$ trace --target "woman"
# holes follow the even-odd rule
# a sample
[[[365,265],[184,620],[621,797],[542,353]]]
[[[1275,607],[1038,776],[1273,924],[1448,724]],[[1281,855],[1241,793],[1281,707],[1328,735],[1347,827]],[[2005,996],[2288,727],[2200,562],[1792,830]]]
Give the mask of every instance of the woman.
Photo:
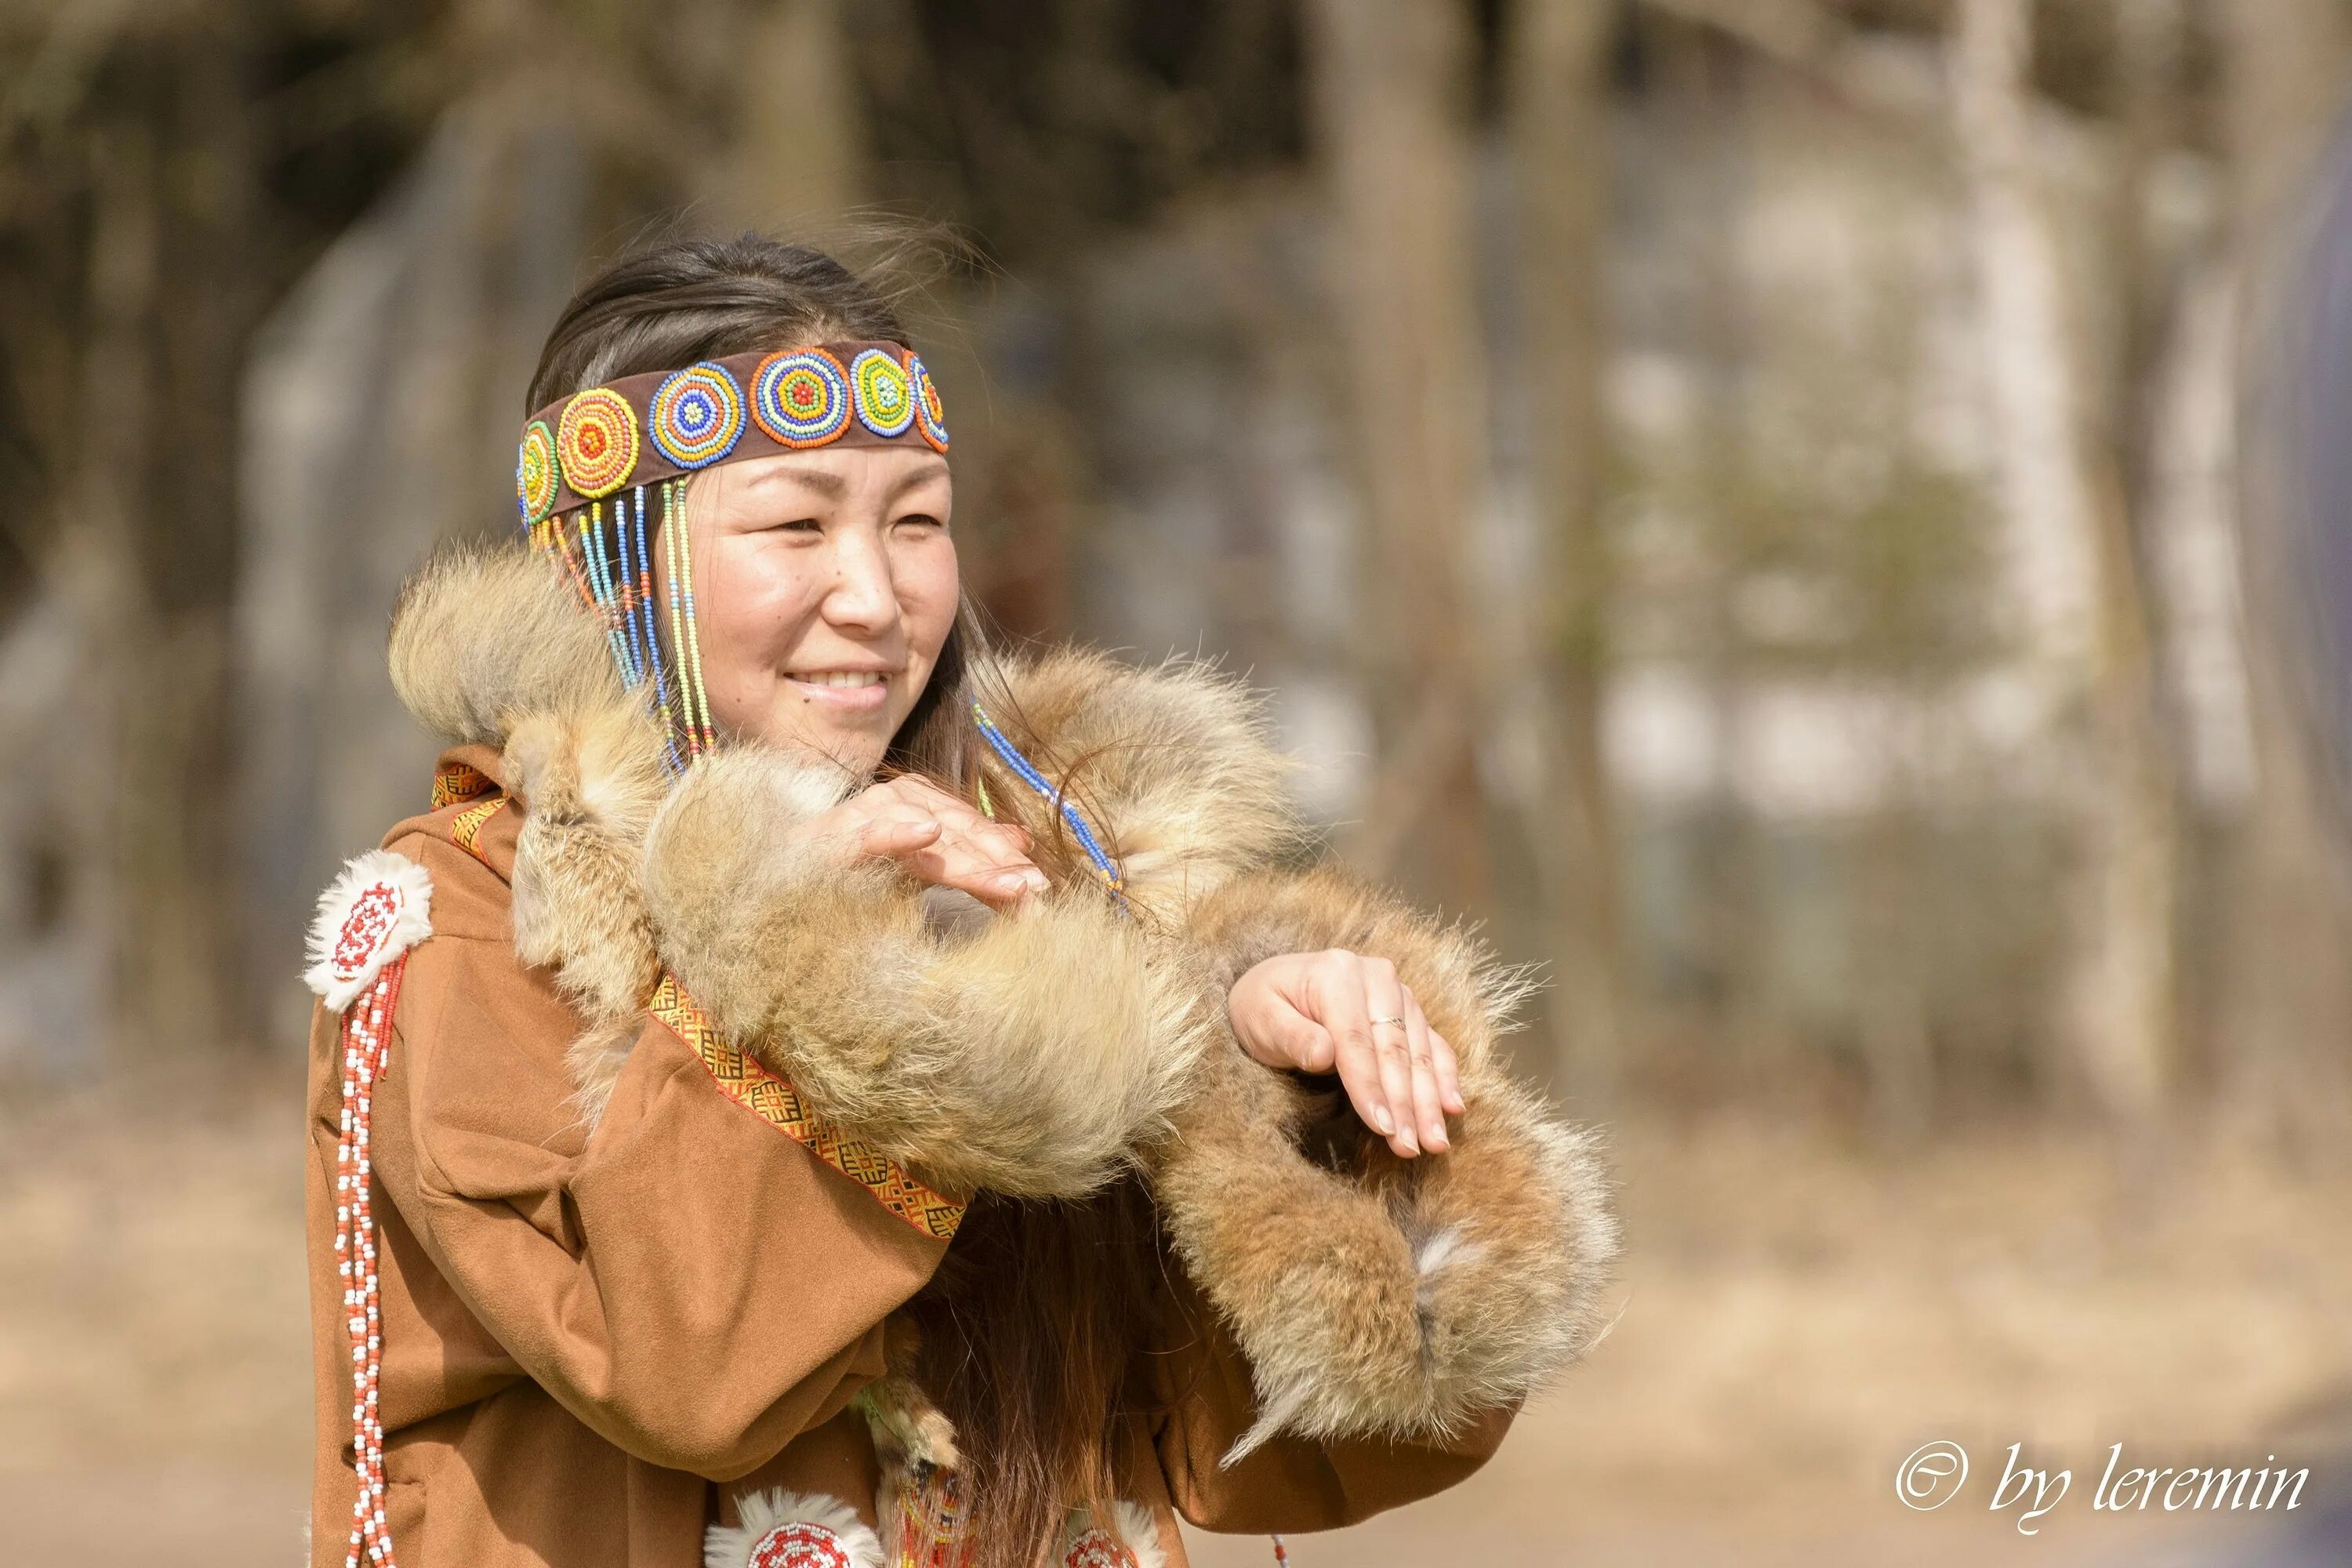
[[[818,252],[750,239],[667,245],[617,264],[582,289],[552,331],[531,391],[518,480],[528,543],[436,562],[405,593],[391,637],[394,681],[415,715],[446,740],[429,812],[396,826],[324,899],[316,942],[310,1205],[320,1406],[315,1555],[443,1568],[932,1563],[1182,1563],[1174,1513],[1215,1531],[1329,1529],[1454,1483],[1490,1456],[1523,1396],[1588,1343],[1615,1237],[1584,1142],[1499,1075],[1489,1040],[1512,988],[1464,937],[1297,858],[1279,766],[1244,694],[1194,668],[1137,671],[1082,652],[992,659],[959,597],[944,405],[886,300]]]

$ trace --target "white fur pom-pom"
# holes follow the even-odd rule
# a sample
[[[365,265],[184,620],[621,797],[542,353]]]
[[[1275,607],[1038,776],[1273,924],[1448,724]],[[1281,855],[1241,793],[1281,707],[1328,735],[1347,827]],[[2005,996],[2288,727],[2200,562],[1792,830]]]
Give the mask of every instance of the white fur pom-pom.
[[[331,1011],[340,1012],[373,983],[387,963],[430,936],[431,878],[423,866],[390,852],[377,849],[354,858],[321,896],[309,938],[306,982]]]
[[[705,1533],[704,1568],[886,1568],[882,1542],[848,1505],[828,1495],[771,1490],[744,1495],[738,1502],[739,1526],[712,1525]]]

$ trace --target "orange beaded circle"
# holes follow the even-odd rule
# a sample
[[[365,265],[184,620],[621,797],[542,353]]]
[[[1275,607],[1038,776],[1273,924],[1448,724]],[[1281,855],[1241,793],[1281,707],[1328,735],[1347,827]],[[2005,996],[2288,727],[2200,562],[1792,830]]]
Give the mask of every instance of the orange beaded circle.
[[[556,444],[562,476],[574,492],[586,499],[599,499],[625,486],[635,467],[639,449],[638,418],[627,398],[610,387],[596,387],[580,393],[566,404],[559,423]]]

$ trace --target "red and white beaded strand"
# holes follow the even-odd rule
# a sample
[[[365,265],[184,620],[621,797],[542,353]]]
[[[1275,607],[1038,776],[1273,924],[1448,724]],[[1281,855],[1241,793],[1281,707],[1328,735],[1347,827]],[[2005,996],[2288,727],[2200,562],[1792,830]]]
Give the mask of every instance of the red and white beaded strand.
[[[377,1247],[371,1200],[372,1158],[370,1149],[373,1089],[388,1059],[390,1027],[407,957],[404,952],[393,959],[342,1014],[342,1105],[338,1149],[336,1252],[353,1367],[352,1429],[357,1492],[345,1568],[360,1568],[362,1552],[377,1568],[395,1568],[384,1510],[383,1438],[380,1405],[382,1333]]]

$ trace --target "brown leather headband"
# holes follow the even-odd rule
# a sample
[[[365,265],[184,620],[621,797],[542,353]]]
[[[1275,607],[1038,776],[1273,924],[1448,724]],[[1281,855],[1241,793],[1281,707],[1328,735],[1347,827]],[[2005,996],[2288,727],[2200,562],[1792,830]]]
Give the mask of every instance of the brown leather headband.
[[[832,343],[726,356],[677,370],[629,376],[578,393],[533,415],[524,426],[517,469],[518,504],[527,525],[633,487],[652,484],[716,464],[824,446],[919,446],[945,454],[950,440],[937,388],[919,355],[900,344],[877,342]]]

